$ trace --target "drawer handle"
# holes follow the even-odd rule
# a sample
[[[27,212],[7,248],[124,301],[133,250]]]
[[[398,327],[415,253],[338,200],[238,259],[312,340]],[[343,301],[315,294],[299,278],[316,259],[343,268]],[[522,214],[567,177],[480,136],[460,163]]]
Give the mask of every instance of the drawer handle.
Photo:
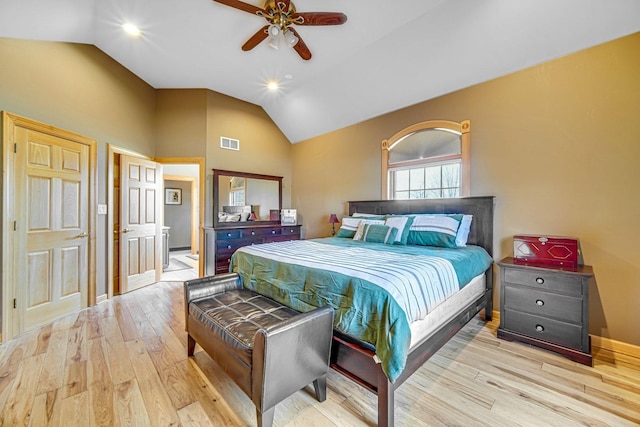
[[[253,236],[255,236],[255,231],[252,231],[251,234]]]
[[[535,326],[536,331],[539,332],[543,332],[545,328],[543,326],[538,324],[538,325]]]
[[[294,230],[292,229],[290,229],[290,233],[294,233]]]
[[[233,235],[231,233],[227,233],[227,237],[231,237]]]
[[[227,249],[231,249],[232,247],[233,246],[229,245],[228,244]]]
[[[277,232],[274,230],[273,229],[271,233],[274,234]]]
[[[537,299],[536,301],[536,305],[540,306],[544,306],[544,301],[540,299]]]
[[[538,277],[537,279],[536,277],[536,281],[538,284],[542,284],[544,283],[544,279],[540,277]]]

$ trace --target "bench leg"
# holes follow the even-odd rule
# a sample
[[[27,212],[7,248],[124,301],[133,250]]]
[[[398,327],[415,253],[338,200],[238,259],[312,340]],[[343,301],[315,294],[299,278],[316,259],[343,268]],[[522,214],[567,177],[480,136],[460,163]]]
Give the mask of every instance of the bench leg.
[[[327,376],[326,374],[316,379],[313,383],[317,399],[320,402],[324,402],[326,399],[326,388]]]
[[[188,335],[188,356],[193,356],[195,348],[196,343],[195,339],[190,336],[192,335]]]
[[[274,415],[275,411],[275,406],[263,412],[256,408],[257,420],[257,427],[271,427],[273,424]]]

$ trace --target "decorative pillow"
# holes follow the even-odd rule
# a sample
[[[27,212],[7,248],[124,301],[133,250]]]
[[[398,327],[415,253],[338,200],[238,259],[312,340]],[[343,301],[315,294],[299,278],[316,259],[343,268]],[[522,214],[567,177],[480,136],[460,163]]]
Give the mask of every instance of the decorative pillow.
[[[394,244],[399,245],[406,245],[410,229],[412,224],[414,220],[414,216],[387,216],[385,221],[385,225],[397,228],[398,230],[394,243]]]
[[[459,226],[463,216],[462,214],[447,215],[416,216],[411,227],[407,241],[407,244],[444,247],[451,248],[456,248],[456,237]]]
[[[336,237],[347,238],[353,238],[355,234],[359,224],[361,220],[360,218],[347,217],[343,217],[341,225],[336,236]]]
[[[398,232],[397,228],[385,225],[371,224],[365,224],[364,226],[362,240],[366,242],[380,243],[389,244],[394,244],[395,239]]]
[[[455,242],[457,247],[464,247],[466,246],[470,230],[470,228],[473,216],[471,215],[463,215],[460,225],[458,229]]]
[[[385,220],[381,219],[379,220],[377,219],[361,219],[354,236],[352,240],[362,240],[362,236],[364,231],[364,226],[368,224],[384,225]]]

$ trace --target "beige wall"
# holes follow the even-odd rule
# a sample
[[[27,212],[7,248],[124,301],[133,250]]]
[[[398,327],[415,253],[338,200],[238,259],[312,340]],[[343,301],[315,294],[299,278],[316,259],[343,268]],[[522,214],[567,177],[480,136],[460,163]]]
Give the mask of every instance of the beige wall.
[[[158,89],[156,93],[156,106],[157,138],[155,153],[157,157],[206,157],[206,152],[205,142],[207,137],[207,90],[201,89]]]
[[[376,199],[380,198],[380,142],[409,124],[429,119],[472,120],[472,195],[496,195],[496,260],[512,254],[512,235],[523,233],[577,236],[581,241],[585,262],[594,267],[598,285],[591,288],[590,331],[594,334],[640,346],[639,278],[640,274],[640,192],[635,188],[640,179],[640,145],[638,141],[640,133],[640,33],[630,36],[395,112],[361,124],[293,145],[293,204],[305,218],[304,228],[307,237],[328,235],[331,227],[327,223],[329,213],[345,214],[347,200]]]

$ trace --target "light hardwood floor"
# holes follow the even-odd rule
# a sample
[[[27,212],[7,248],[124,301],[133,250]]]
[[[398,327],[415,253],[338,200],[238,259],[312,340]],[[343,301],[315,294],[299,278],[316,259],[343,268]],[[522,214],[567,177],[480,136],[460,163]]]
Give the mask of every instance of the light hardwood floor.
[[[186,335],[184,331],[183,292],[181,282],[162,282],[112,299],[0,345],[0,425],[65,426],[167,426],[171,425],[230,426],[256,425],[254,405],[216,366],[199,347],[194,357],[186,358]],[[640,373],[632,368],[597,361],[594,368],[583,366],[551,353],[521,344],[498,340],[495,336],[496,325],[475,318],[396,392],[396,426],[623,426],[640,424]],[[316,402],[311,385],[276,407],[274,425],[279,426],[368,426],[376,423],[376,397],[331,370],[328,380],[328,399],[322,403]]]

